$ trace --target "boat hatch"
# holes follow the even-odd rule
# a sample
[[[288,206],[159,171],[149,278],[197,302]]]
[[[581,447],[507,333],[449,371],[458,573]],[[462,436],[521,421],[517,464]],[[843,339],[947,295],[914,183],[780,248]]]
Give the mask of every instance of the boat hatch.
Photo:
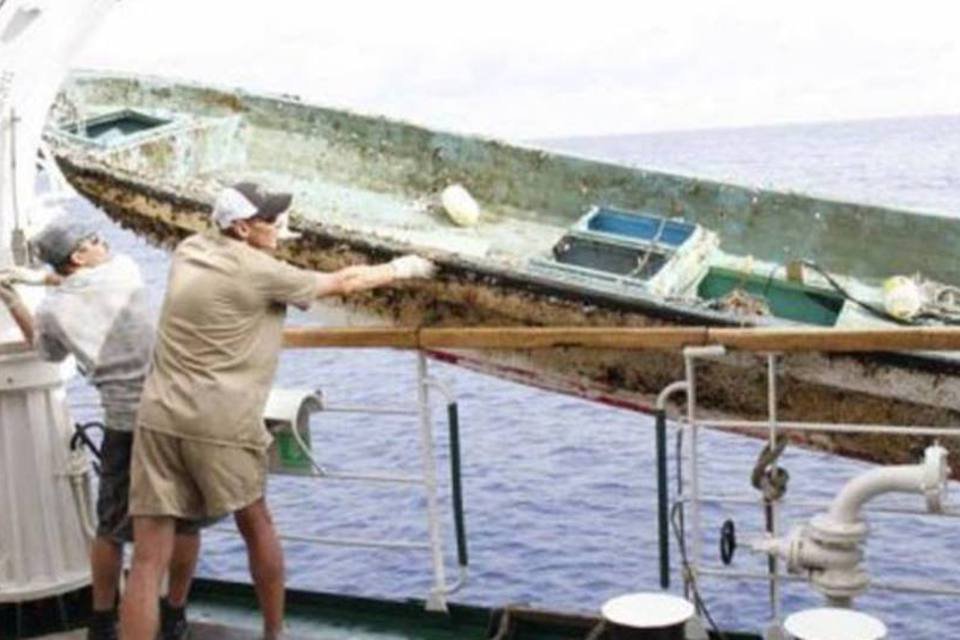
[[[172,120],[160,118],[129,109],[126,109],[78,122],[74,122],[62,127],[65,132],[100,145],[107,146],[128,140],[131,136],[169,124]]]
[[[553,248],[554,258],[559,262],[598,270],[623,276],[630,276],[648,279],[659,271],[667,260],[664,254],[632,247],[614,245],[589,238],[580,237],[575,235],[568,235],[561,239]]]
[[[607,208],[597,208],[589,213],[583,221],[585,230],[637,239],[677,248],[690,238],[695,230],[695,225],[683,221],[671,220],[656,216],[625,212]]]
[[[566,266],[595,273],[646,282],[650,281],[672,262],[678,253],[683,253],[691,245],[698,229],[697,225],[652,214],[619,210],[612,208],[594,206],[553,246],[552,256],[557,266]]]
[[[821,326],[834,326],[845,300],[835,293],[794,282],[755,274],[749,274],[719,267],[711,267],[698,286],[698,296],[707,300],[719,300],[730,294],[736,289],[742,290],[754,297],[762,299],[767,305],[772,315],[784,319]]]

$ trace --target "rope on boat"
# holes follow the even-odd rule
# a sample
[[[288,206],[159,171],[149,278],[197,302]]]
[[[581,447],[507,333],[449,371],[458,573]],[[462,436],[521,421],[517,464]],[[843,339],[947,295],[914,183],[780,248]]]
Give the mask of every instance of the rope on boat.
[[[918,274],[913,279],[922,293],[922,301],[919,311],[913,317],[905,318],[894,315],[884,309],[860,300],[851,294],[825,270],[815,263],[802,260],[802,264],[817,272],[843,297],[882,319],[905,326],[922,326],[934,324],[960,325],[960,288],[924,279]]]
[[[874,315],[880,318],[900,325],[911,326],[915,325],[916,323],[891,314],[884,309],[863,301],[850,294],[831,274],[814,262],[803,260],[800,263],[816,272],[824,278],[841,296],[863,308]]]
[[[920,316],[934,318],[946,323],[960,324],[960,287],[928,281],[921,284],[921,288],[924,294],[925,300],[920,312]]]

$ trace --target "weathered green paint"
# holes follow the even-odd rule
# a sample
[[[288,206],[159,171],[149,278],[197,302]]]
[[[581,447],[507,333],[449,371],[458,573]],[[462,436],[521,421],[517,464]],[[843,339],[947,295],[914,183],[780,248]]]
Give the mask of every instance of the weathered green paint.
[[[437,278],[353,296],[341,301],[344,306],[390,323],[410,325],[550,325],[641,326],[764,322],[764,318],[740,317],[630,291],[586,289],[578,282],[547,277],[531,268],[526,258],[545,253],[576,219],[599,185],[627,201],[599,203],[648,210],[658,199],[669,212],[689,215],[685,208],[735,202],[750,210],[755,191],[548,154],[485,140],[431,132],[418,127],[277,100],[146,79],[87,78],[68,90],[89,107],[162,109],[190,113],[189,126],[146,143],[102,154],[51,139],[51,145],[73,187],[137,233],[168,243],[206,226],[211,204],[220,185],[249,176],[295,192],[294,210],[305,236],[283,249],[280,256],[304,267],[326,270],[384,260],[414,248],[441,264]],[[796,354],[784,359],[779,369],[780,419],[878,424],[956,425],[960,413],[960,361],[923,354],[832,355]],[[552,351],[433,354],[493,374],[648,412],[661,388],[684,376],[680,354],[651,353],[639,358],[630,353],[561,349]],[[698,401],[703,408],[723,415],[760,418],[767,415],[766,376],[754,356],[736,354],[699,368]],[[806,445],[884,463],[915,462],[915,457],[903,439],[884,435],[815,434],[795,437]],[[459,176],[479,198],[485,211],[477,228],[457,228],[445,217],[415,203]],[[196,145],[190,162],[199,169],[183,178],[180,160],[163,169],[172,149],[189,149],[192,137],[211,136],[215,130],[223,144]],[[823,201],[786,194],[765,193],[767,200],[798,201],[814,221]],[[932,216],[892,210],[888,215],[923,226],[937,220],[950,230],[956,225]],[[861,251],[878,269],[886,256]],[[775,225],[782,237],[797,216]],[[836,211],[856,211],[858,206],[833,202]],[[960,443],[944,439],[951,451],[960,451]],[[556,192],[537,190],[537,185],[554,184]],[[139,161],[161,168],[139,171]],[[887,210],[869,209],[881,217]]]
[[[807,324],[829,327],[834,325],[840,309],[844,303],[843,298],[831,291],[822,290],[796,283],[734,272],[720,268],[712,268],[699,285],[698,294],[705,299],[723,298],[736,288],[744,290],[767,301],[776,316]]]
[[[326,181],[409,199],[434,193],[451,182],[463,182],[492,215],[518,216],[562,226],[569,225],[593,203],[632,209],[646,209],[670,215],[679,215],[717,231],[727,252],[753,255],[757,258],[781,263],[792,258],[812,259],[833,272],[879,278],[892,274],[919,272],[944,282],[960,282],[960,262],[954,259],[955,246],[960,246],[960,221],[929,213],[884,208],[740,186],[644,170],[507,145],[493,140],[438,132],[410,124],[326,109],[285,99],[261,97],[186,84],[122,77],[87,79],[80,76],[69,91],[84,94],[83,104],[106,103],[189,111],[197,115],[218,116],[243,114],[249,140],[246,170],[284,173],[309,181],[320,175]]]

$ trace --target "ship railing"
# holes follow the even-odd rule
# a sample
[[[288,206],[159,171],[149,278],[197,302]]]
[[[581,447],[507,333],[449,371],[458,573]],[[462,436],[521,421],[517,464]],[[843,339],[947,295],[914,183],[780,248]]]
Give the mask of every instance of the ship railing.
[[[686,413],[680,417],[677,445],[678,485],[673,507],[689,511],[689,532],[679,533],[685,593],[695,596],[700,609],[697,581],[702,577],[764,581],[770,584],[770,628],[779,628],[783,619],[782,583],[787,582],[808,582],[808,576],[785,574],[775,556],[768,558],[767,572],[731,570],[728,557],[722,564],[706,561],[703,545],[705,531],[701,511],[704,504],[753,504],[765,509],[766,529],[756,536],[776,537],[783,533],[783,506],[825,510],[831,503],[827,501],[789,501],[781,495],[772,497],[755,494],[705,494],[700,485],[700,456],[698,432],[701,427],[742,433],[752,431],[767,437],[769,450],[774,451],[780,438],[791,433],[828,432],[854,434],[877,434],[906,437],[960,438],[960,428],[933,426],[907,426],[787,421],[778,418],[777,367],[782,353],[769,351],[766,338],[756,342],[763,347],[752,349],[753,343],[746,339],[740,347],[765,355],[768,416],[765,420],[714,419],[700,415],[697,402],[697,361],[721,359],[727,351],[722,345],[684,347],[685,378],[667,386],[657,400],[658,513],[660,552],[660,581],[663,588],[669,587],[669,502],[667,498],[666,403],[670,396],[683,393],[686,397]],[[931,581],[897,582],[870,580],[869,588],[884,591],[954,597],[960,596],[960,586]],[[957,329],[939,328],[933,335],[911,329],[894,330],[896,343],[908,349],[911,344],[923,345],[924,349],[955,349],[952,335]],[[946,506],[936,512],[901,508],[864,505],[864,513],[908,515],[914,517],[937,517],[960,518],[960,510]],[[789,351],[802,351],[820,339],[818,330],[812,335],[804,331]],[[822,346],[827,351],[845,351],[845,338],[834,340],[824,335]],[[855,350],[870,351],[866,347],[872,340],[871,332],[865,331],[854,339]],[[775,456],[768,469],[776,472],[777,464]]]
[[[671,351],[684,353],[686,378],[667,387],[658,404],[662,406],[671,394],[682,391],[687,394],[687,414],[680,422],[687,453],[682,461],[684,485],[674,504],[690,509],[691,549],[683,576],[687,590],[695,586],[698,576],[763,579],[771,583],[771,604],[773,621],[781,620],[781,582],[801,579],[783,574],[776,561],[771,561],[769,573],[737,572],[703,562],[701,505],[705,502],[764,502],[753,497],[704,495],[699,487],[697,432],[701,426],[731,430],[767,430],[772,447],[781,431],[827,431],[905,435],[960,436],[960,429],[875,425],[806,423],[778,420],[776,412],[776,362],[780,354],[795,352],[858,352],[924,350],[960,350],[960,327],[910,327],[886,329],[864,329],[680,327],[430,327],[291,327],[284,331],[284,347],[290,349],[341,348],[393,348],[418,350],[418,408],[398,411],[420,417],[422,478],[413,483],[427,487],[428,544],[338,539],[286,534],[285,539],[334,544],[430,550],[435,580],[427,604],[430,609],[445,609],[446,596],[463,586],[466,576],[466,544],[459,474],[459,451],[451,452],[454,509],[461,574],[453,586],[446,583],[430,410],[429,389],[439,390],[456,410],[451,391],[429,374],[425,353],[444,349],[519,350],[568,348]],[[700,420],[696,407],[696,359],[721,357],[727,350],[747,351],[766,355],[768,368],[768,392],[770,416],[764,421],[732,420]],[[669,537],[667,521],[665,430],[658,425],[658,450],[660,509],[661,585],[669,586]],[[916,593],[959,595],[960,590],[943,585],[873,583],[878,588]],[[377,474],[333,474],[314,461],[318,478],[411,482],[409,478]],[[780,529],[781,500],[770,503],[771,517],[768,534],[775,535]],[[330,407],[333,411],[367,411],[360,407]],[[458,441],[451,431],[451,446]]]
[[[281,540],[331,546],[408,551],[427,551],[430,557],[433,583],[426,599],[426,609],[433,611],[447,611],[447,597],[459,591],[466,583],[468,575],[468,558],[460,472],[459,416],[456,396],[448,385],[430,374],[425,354],[421,352],[417,358],[417,402],[415,406],[372,406],[328,403],[320,391],[296,389],[275,389],[268,401],[264,417],[267,427],[275,437],[270,453],[270,473],[327,481],[351,481],[409,486],[424,491],[427,541],[349,536],[338,537],[301,534],[282,530],[277,534]],[[311,445],[310,416],[317,413],[412,417],[417,419],[419,435],[419,473],[399,473],[391,471],[334,471],[319,460]],[[452,511],[457,549],[457,577],[448,583],[441,522],[440,487],[431,397],[435,392],[446,402]],[[214,532],[231,535],[239,535],[234,527],[219,525],[211,528]]]

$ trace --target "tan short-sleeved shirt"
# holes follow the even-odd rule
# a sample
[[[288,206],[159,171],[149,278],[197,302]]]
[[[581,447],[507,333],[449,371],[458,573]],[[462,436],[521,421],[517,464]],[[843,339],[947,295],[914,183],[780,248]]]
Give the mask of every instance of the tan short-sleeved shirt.
[[[212,232],[190,237],[181,243],[173,255],[166,294],[159,322],[151,370],[146,379],[138,415],[139,427],[196,441],[262,449],[271,441],[262,423],[262,414],[274,377],[282,340],[282,331],[287,303],[306,308],[316,297],[317,280],[314,273],[291,266],[240,241]]]

